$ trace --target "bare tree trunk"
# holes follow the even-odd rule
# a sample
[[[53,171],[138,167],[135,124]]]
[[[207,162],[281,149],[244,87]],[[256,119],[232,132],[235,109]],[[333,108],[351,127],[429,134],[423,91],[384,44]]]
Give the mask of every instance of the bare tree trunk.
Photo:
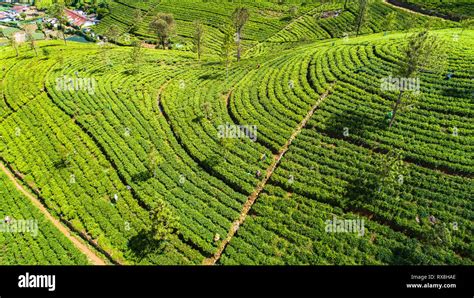
[[[402,99],[403,91],[400,91],[397,101],[393,109],[393,113],[391,121],[390,120],[389,128],[391,128],[394,122],[399,106],[401,103]]]
[[[229,62],[227,57],[226,66],[226,84],[227,84],[229,73]]]
[[[38,57],[38,55],[36,47],[36,43],[35,43],[34,39],[32,39],[30,43],[30,44],[33,49],[35,53],[35,56]],[[34,37],[30,37],[32,38]]]
[[[356,36],[359,36],[361,27],[362,25],[363,19],[362,21],[362,16],[359,16],[359,18],[357,26],[357,31]]]
[[[237,61],[240,62],[241,56],[241,34],[240,29],[237,33]]]
[[[201,44],[199,40],[197,43],[197,49],[198,61],[200,64],[201,60]]]
[[[62,31],[63,39],[65,45],[67,45],[66,35],[64,31]]]

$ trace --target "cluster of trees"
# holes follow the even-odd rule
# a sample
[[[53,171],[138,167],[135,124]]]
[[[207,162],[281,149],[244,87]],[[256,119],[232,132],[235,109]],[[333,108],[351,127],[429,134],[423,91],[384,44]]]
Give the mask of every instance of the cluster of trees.
[[[242,54],[242,46],[243,30],[250,17],[250,14],[248,9],[244,7],[239,7],[234,10],[229,23],[222,25],[221,30],[223,34],[221,49],[221,55],[224,59],[226,65],[228,66],[231,60],[233,51],[236,51],[237,61],[240,61]],[[165,49],[169,48],[171,36],[175,33],[176,27],[176,22],[172,14],[166,13],[158,13],[149,24],[150,29],[154,32],[158,39],[159,44],[161,48]],[[200,62],[205,46],[205,42],[206,28],[203,22],[199,20],[194,21],[193,44],[193,49]],[[137,10],[134,17],[135,21],[131,29],[131,33],[138,31],[138,25],[143,18],[141,11]],[[290,10],[294,16],[297,14],[297,9]]]

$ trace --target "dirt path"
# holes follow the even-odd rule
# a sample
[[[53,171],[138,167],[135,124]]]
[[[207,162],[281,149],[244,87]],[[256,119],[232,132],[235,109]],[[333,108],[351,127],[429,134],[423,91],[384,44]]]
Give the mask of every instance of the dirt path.
[[[46,217],[57,229],[75,245],[77,249],[78,249],[87,256],[90,262],[94,265],[106,265],[106,263],[92,251],[89,247],[84,244],[71,234],[69,230],[60,223],[60,221],[53,217],[49,212],[42,204],[39,200],[26,190],[22,185],[18,183],[14,176],[4,165],[5,164],[0,163],[0,168],[7,176],[13,183],[15,187],[33,203]]]
[[[221,243],[213,257],[205,259],[203,262],[204,265],[215,265],[220,258],[223,252],[231,240],[245,220],[251,208],[278,166],[282,158],[288,150],[293,141],[300,133],[312,116],[322,101],[328,96],[334,85],[334,83],[319,99],[296,128],[288,140],[280,150],[279,153],[273,156],[273,160],[269,167],[267,168],[265,177],[257,186],[253,193],[248,198],[248,199],[244,205],[239,217],[231,226],[227,236]],[[230,97],[231,92],[229,94]]]

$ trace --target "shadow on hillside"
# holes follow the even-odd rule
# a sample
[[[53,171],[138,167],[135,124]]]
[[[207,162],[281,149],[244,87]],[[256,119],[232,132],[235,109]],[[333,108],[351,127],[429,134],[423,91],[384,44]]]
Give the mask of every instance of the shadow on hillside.
[[[343,208],[352,207],[366,203],[372,203],[380,197],[379,188],[380,190],[380,185],[375,175],[369,175],[368,173],[364,173],[362,168],[357,175],[350,180],[345,190],[344,198],[345,198],[344,204],[348,204],[351,206],[342,206]]]
[[[132,254],[140,260],[140,261],[147,256],[151,254],[160,253],[163,251],[164,241],[160,241],[153,239],[153,235],[149,231],[145,230],[141,230],[138,234],[134,236],[128,241],[127,246],[131,250]]]
[[[151,173],[147,170],[140,172],[135,174],[131,176],[132,181],[135,182],[143,182],[148,180],[152,178],[153,177],[152,173]]]
[[[352,136],[356,136],[359,138],[363,138],[367,137],[367,131],[382,131],[388,128],[388,122],[385,121],[383,113],[378,111],[368,110],[364,105],[364,103],[358,103],[360,104],[353,108],[349,107],[344,107],[340,114],[336,114],[332,113],[325,121],[325,128],[320,131],[333,138],[346,140],[351,143],[357,143]],[[387,107],[387,112],[391,108]]]
[[[473,96],[473,93],[468,90],[460,88],[456,88],[444,87],[446,88],[442,88],[441,94],[442,96],[460,98],[468,98]]]
[[[203,121],[206,117],[203,116],[205,115],[197,115],[196,117],[191,120],[194,123],[199,123]]]
[[[284,16],[286,17],[281,17],[279,20],[282,22],[288,22],[293,20],[294,19],[290,16]]]
[[[207,168],[207,169],[211,169],[224,162],[224,158],[221,156],[217,154],[213,154],[202,162],[203,166]]]
[[[202,80],[217,80],[221,79],[221,80],[223,79],[223,75],[221,74],[213,73],[215,74],[205,74],[200,76],[199,79]]]

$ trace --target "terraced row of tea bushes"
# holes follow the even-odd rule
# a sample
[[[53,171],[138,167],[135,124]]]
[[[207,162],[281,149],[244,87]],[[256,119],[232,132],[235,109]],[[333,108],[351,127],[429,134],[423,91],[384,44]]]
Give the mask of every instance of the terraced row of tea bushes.
[[[5,50],[0,51],[0,59],[2,59],[2,64],[0,68],[0,121],[4,118],[11,112],[11,108],[9,107],[8,106],[4,99],[4,88],[3,88],[5,77],[7,73],[10,69],[16,62],[14,59],[6,59],[15,55],[14,51],[13,50],[9,50],[5,47],[2,48]]]
[[[0,150],[2,157],[24,176],[24,181],[44,198],[46,206],[55,214],[72,223],[77,230],[86,232],[106,250],[114,251],[114,247],[125,247],[127,243],[125,236],[125,220],[137,228],[143,226],[143,216],[128,192],[120,182],[117,176],[112,173],[104,172],[111,167],[97,149],[74,125],[68,117],[64,117],[59,110],[49,103],[47,98],[43,95],[3,122],[0,128],[3,137]],[[117,193],[122,200],[116,206],[112,206],[111,199]],[[121,258],[117,253],[116,257]]]
[[[0,219],[1,217],[0,245],[2,252],[0,256],[0,265],[84,265],[88,264],[87,258],[58,230],[48,220],[23,194],[19,192],[3,172],[0,172]],[[31,222],[31,230],[27,231],[14,231],[13,226],[17,227],[17,220],[21,220]],[[7,216],[12,220],[8,223],[4,222]]]
[[[407,157],[432,167],[458,172],[468,175],[472,175],[472,159],[464,152],[470,152],[472,142],[470,134],[473,130],[473,126],[468,91],[470,87],[468,76],[473,71],[469,69],[459,70],[458,76],[446,83],[443,74],[421,74],[420,81],[421,95],[414,108],[400,114],[394,129],[388,130],[384,117],[396,100],[397,93],[381,90],[381,79],[389,76],[396,70],[395,65],[389,61],[399,59],[396,55],[400,48],[394,46],[385,51],[383,43],[370,46],[352,48],[351,45],[335,48],[328,52],[326,64],[328,69],[339,82],[334,98],[322,107],[322,112],[318,114],[318,126],[321,132],[342,137],[345,127],[349,130],[349,139],[356,143],[361,143],[371,146],[378,146],[386,150],[395,146],[404,150]],[[399,138],[402,136],[411,140],[407,142]],[[456,53],[452,52],[450,57],[455,57]],[[450,93],[453,89],[461,92]],[[456,70],[455,63],[450,65]],[[387,55],[392,56],[388,62]],[[457,59],[450,62],[457,63]],[[454,131],[459,132],[455,136]]]
[[[452,85],[448,90],[467,90],[470,86],[468,80],[472,67],[463,68],[470,54],[461,54],[460,47],[450,52],[450,67],[456,70],[456,77],[445,83],[442,77],[423,72],[422,77],[428,83],[422,86],[423,100],[419,107],[400,116],[396,132],[385,130],[383,117],[394,101],[395,96],[380,91],[380,79],[391,74],[395,66],[393,62],[400,59],[399,52],[402,44],[396,34],[387,38],[363,38],[326,47],[312,56],[313,61],[307,69],[306,76],[313,87],[317,85],[322,86],[327,82],[336,82],[335,91],[321,105],[305,130],[297,138],[269,183],[280,187],[277,198],[265,195],[257,199],[250,216],[226,250],[220,262],[224,264],[325,264],[353,263],[362,264],[381,262],[387,264],[472,264],[472,205],[470,201],[470,191],[473,187],[473,179],[450,175],[430,169],[436,162],[443,163],[445,168],[469,172],[473,169],[469,156],[471,140],[472,121],[468,117],[472,111],[468,98],[447,91],[443,86]],[[318,230],[306,242],[302,241],[300,224],[305,220],[298,216],[297,222],[291,220],[301,204],[327,204],[338,210],[341,217],[348,212],[361,216],[376,232],[372,233],[368,243],[383,243],[382,248],[390,251],[377,252],[377,248],[371,248],[365,260],[350,251],[352,259],[328,253],[336,250],[327,248],[331,245],[344,245],[343,239],[335,244],[326,240],[311,247],[311,239],[320,239],[327,236],[321,222]],[[386,186],[379,191],[377,186],[377,161],[392,148],[403,148],[405,157],[414,164],[407,164],[402,177],[402,185]],[[466,134],[462,140],[447,136],[447,142],[438,136],[438,142],[429,140],[431,127],[424,123],[434,122],[438,125],[456,125]],[[252,95],[253,101],[237,111],[250,111],[266,100],[264,96]],[[290,204],[295,208],[273,211],[276,203]],[[260,117],[270,119],[276,117],[269,110],[260,110]],[[437,33],[449,38],[456,30],[450,30]],[[377,147],[380,153],[375,153],[358,145]],[[308,217],[319,216],[321,208],[315,208]],[[420,139],[416,142],[402,142],[402,138]],[[443,148],[438,150],[430,149],[437,144]],[[391,137],[383,139],[379,136],[389,133]],[[276,118],[273,122],[283,123],[282,118]],[[331,255],[330,259],[321,258],[320,255]],[[468,38],[462,40],[468,49]],[[376,137],[378,142],[366,143]],[[284,72],[282,65],[275,68]],[[284,79],[279,81],[281,86],[285,85]],[[268,77],[261,81],[269,82]],[[422,167],[414,165],[421,162]],[[303,199],[295,200],[299,195]]]
[[[202,21],[206,27],[206,47],[209,53],[218,53],[220,50],[220,45],[222,37],[221,29],[221,25],[230,22],[230,17],[235,8],[240,5],[236,3],[226,2],[225,4],[219,3],[213,3],[205,1],[182,1],[178,2],[159,1],[151,1],[147,3],[127,0],[117,0],[110,3],[111,14],[105,17],[97,27],[98,33],[104,33],[110,26],[115,24],[121,28],[123,33],[127,33],[133,24],[134,20],[129,16],[133,16],[136,9],[142,10],[145,16],[142,21],[138,26],[139,30],[135,34],[146,39],[156,39],[155,35],[150,31],[149,24],[157,13],[161,12],[173,14],[176,20],[178,38],[173,39],[175,43],[184,44],[189,44],[194,32],[193,23],[196,19]],[[262,2],[258,3],[248,3],[247,7],[249,8],[251,17],[244,31],[244,48],[250,48],[255,42],[264,40],[273,35],[283,28],[291,18],[288,15],[289,5],[277,5],[269,3]],[[304,13],[314,7],[314,3],[300,7],[301,13]]]
[[[138,24],[134,24],[135,21],[130,17],[134,15],[137,8],[130,7],[116,2],[112,2],[111,7],[111,16],[104,19],[97,27],[97,32],[105,34],[110,26],[115,25],[120,29],[120,34],[123,35],[119,38],[119,42],[125,44],[129,44],[131,40],[125,38],[127,35],[134,34],[145,40],[156,40],[156,35],[150,30],[149,25],[153,18],[158,12],[151,8],[142,12],[143,16],[143,21]],[[176,22],[176,32],[177,36],[173,37],[173,42],[175,43],[175,47],[181,49],[188,49],[191,45],[191,39],[194,33],[194,30],[192,21],[177,19]],[[222,34],[219,29],[210,26],[206,26],[206,33],[205,37],[206,51],[209,53],[215,53],[219,52],[220,42]],[[134,25],[138,25],[138,30],[135,32],[129,32]]]
[[[225,250],[218,264],[225,265],[270,265],[345,265],[349,264],[366,265],[391,264],[473,264],[467,259],[462,259],[451,251],[441,246],[435,246],[427,244],[394,231],[388,227],[354,213],[345,212],[339,208],[317,200],[284,190],[276,186],[266,185],[265,192],[258,199],[246,220]],[[344,232],[331,232],[326,226],[335,220],[363,220],[364,232],[359,234],[359,230]],[[353,222],[354,226],[359,223]]]
[[[111,50],[110,58],[114,68],[109,68],[105,65],[96,63],[96,58],[92,57],[87,61],[80,58],[72,60],[67,75],[72,77],[76,72],[81,77],[94,76],[97,81],[97,89],[92,95],[85,92],[63,93],[54,89],[54,78],[65,74],[54,73],[50,75],[48,90],[55,102],[71,115],[78,114],[77,121],[101,146],[115,166],[119,174],[133,190],[136,198],[149,208],[153,206],[157,198],[167,201],[180,220],[181,227],[178,234],[208,255],[213,254],[218,244],[213,240],[216,234],[225,235],[231,223],[238,215],[245,196],[236,192],[217,179],[207,174],[181,149],[157,105],[158,90],[167,80],[182,73],[179,55],[172,58],[166,57],[173,54],[148,51],[153,54],[146,58],[149,63],[136,75],[128,75],[126,64],[119,64],[129,52],[118,50]],[[155,147],[161,157],[161,161],[154,175],[150,173],[147,167],[151,147]],[[192,57],[187,53],[183,58],[183,64]]]
[[[355,35],[353,27],[355,16],[357,12],[353,6],[349,6],[349,10],[343,10],[343,6],[340,2],[339,4],[326,5],[316,8],[290,24],[277,34],[267,40],[271,42],[280,42],[312,41],[330,38],[334,38],[343,37],[345,33],[349,36]],[[407,30],[414,27],[424,27],[429,21],[431,28],[438,28],[457,25],[453,22],[447,21],[440,19],[411,14],[391,7],[381,1],[377,1],[370,5],[368,21],[360,33],[365,34],[387,31],[386,21],[388,13],[396,12],[396,18],[394,22],[392,30]],[[336,16],[323,18],[321,13],[330,11],[342,11]]]
[[[168,85],[162,96],[162,102],[166,113],[170,119],[173,130],[189,154],[205,168],[231,185],[238,191],[248,195],[252,192],[258,180],[255,176],[257,171],[263,172],[270,162],[271,152],[261,146],[252,142],[253,137],[259,138],[259,126],[256,132],[250,131],[254,136],[249,135],[240,137],[232,136],[219,137],[220,126],[233,125],[232,119],[228,116],[225,101],[230,92],[225,86],[226,71],[217,69],[194,72],[185,72]],[[239,73],[233,73],[228,85],[232,85],[232,81],[242,77],[246,70],[238,70]],[[239,124],[250,128],[255,124],[251,122]],[[266,160],[260,161],[262,154],[269,156]]]
[[[444,245],[464,256],[469,255],[471,239],[472,220],[474,214],[471,208],[470,191],[474,185],[472,179],[450,176],[408,164],[396,175],[398,180],[392,185],[378,185],[381,154],[374,154],[367,150],[340,140],[322,136],[316,131],[309,129],[295,140],[294,145],[285,157],[285,160],[272,178],[272,182],[283,186],[290,192],[295,192],[338,207],[348,211],[363,211],[372,215],[374,220],[394,228],[410,237],[428,241],[425,237],[432,232],[432,224],[424,225],[417,222],[417,217],[422,221],[428,221],[428,216],[434,216],[437,221],[436,225],[446,225],[450,238]],[[316,125],[315,121],[311,121],[309,127]],[[456,230],[451,228],[456,223]]]
[[[161,253],[148,254],[145,259],[142,253],[148,249],[143,242],[138,242],[136,235],[143,233],[150,225],[147,211],[143,209],[133,197],[131,192],[119,178],[110,163],[103,157],[102,153],[74,121],[51,103],[44,93],[2,123],[2,135],[7,137],[2,138],[2,156],[25,176],[24,180],[44,198],[47,207],[58,216],[70,221],[77,230],[85,232],[116,259],[122,261],[170,264],[200,263],[204,257],[175,236],[162,245],[167,252],[166,257]],[[56,83],[54,79],[52,89],[56,90]],[[83,54],[87,57],[90,53],[84,50]],[[116,194],[119,201],[113,200]],[[67,53],[70,58],[73,53]],[[76,54],[81,52],[75,49]]]
[[[231,99],[229,112],[240,123],[252,122],[259,126],[259,141],[274,152],[278,152],[294,130],[311,108],[319,99],[321,95],[325,92],[329,85],[324,79],[320,82],[316,80],[308,73],[312,60],[312,55],[319,55],[320,49],[315,50],[304,47],[299,52],[292,51],[262,64],[260,68],[252,71],[238,83]]]

